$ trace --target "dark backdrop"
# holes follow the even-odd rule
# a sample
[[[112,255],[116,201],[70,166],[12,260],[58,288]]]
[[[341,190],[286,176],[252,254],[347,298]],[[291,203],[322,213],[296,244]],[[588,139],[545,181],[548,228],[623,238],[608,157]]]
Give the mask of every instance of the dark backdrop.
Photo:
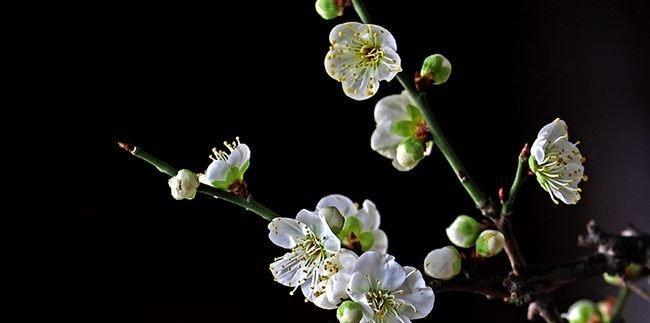
[[[8,95],[3,121],[4,189],[0,247],[5,274],[0,292],[10,299],[1,312],[13,321],[95,321],[190,322],[227,321],[233,315],[241,321],[332,322],[335,314],[317,309],[273,282],[267,264],[283,251],[267,241],[265,221],[223,202],[206,198],[178,202],[171,199],[165,177],[116,148],[116,139],[134,142],[178,167],[205,169],[210,148],[239,135],[252,149],[252,165],[246,177],[254,197],[284,216],[293,217],[300,208],[312,208],[324,194],[343,193],[358,201],[373,199],[382,214],[382,226],[390,238],[389,250],[404,264],[420,265],[427,251],[447,244],[444,229],[458,213],[478,215],[440,155],[434,153],[412,172],[399,173],[369,147],[374,103],[383,96],[400,92],[398,83],[382,84],[379,94],[363,103],[348,99],[322,68],[330,29],[337,23],[357,18],[350,12],[331,23],[317,17],[312,1],[220,2],[206,3],[169,2],[51,1],[8,6],[8,46],[4,47]],[[589,182],[584,184],[584,198],[576,207],[555,206],[533,179],[525,185],[516,206],[515,228],[529,262],[557,261],[582,255],[574,240],[592,217],[613,231],[631,222],[648,231],[649,133],[650,11],[642,1],[524,1],[478,2],[373,1],[368,7],[376,22],[388,28],[396,38],[404,69],[411,74],[427,54],[442,53],[451,60],[454,70],[449,82],[430,94],[434,111],[475,180],[490,194],[511,181],[517,153],[524,142],[532,142],[540,126],[560,116],[570,124],[572,138],[581,140]],[[439,293],[429,322],[522,322],[524,310],[472,295]],[[562,309],[581,296],[597,299],[615,291],[596,279],[558,291],[555,298]],[[650,309],[635,297],[627,311],[630,323],[643,322]],[[506,269],[504,255],[491,259],[489,266]]]

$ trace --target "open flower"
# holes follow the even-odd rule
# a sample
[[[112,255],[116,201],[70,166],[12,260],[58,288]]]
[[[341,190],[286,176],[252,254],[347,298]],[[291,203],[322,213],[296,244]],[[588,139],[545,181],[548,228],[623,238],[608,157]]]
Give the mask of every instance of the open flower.
[[[421,273],[413,267],[402,267],[395,261],[393,256],[371,251],[360,256],[355,266],[351,281],[346,288],[352,300],[360,304],[363,311],[363,318],[362,323],[377,322],[409,322],[414,319],[425,318],[433,308],[435,296],[432,289],[426,285]]]
[[[275,245],[292,250],[283,256],[278,258],[270,265],[270,269],[276,281],[283,285],[295,288],[291,293],[300,287],[306,298],[325,308],[335,308],[337,304],[331,304],[326,297],[318,297],[325,294],[328,276],[331,276],[338,272],[338,268],[332,268],[342,263],[340,257],[335,259],[340,250],[340,242],[328,226],[324,218],[317,213],[301,209],[295,219],[287,218],[276,218],[268,224],[269,238]]]
[[[372,250],[386,253],[388,244],[387,237],[383,230],[379,230],[380,222],[380,215],[372,201],[365,200],[361,209],[348,198],[339,194],[333,194],[323,198],[317,203],[316,211],[329,207],[333,207],[344,217],[345,221],[343,227],[337,234],[341,242],[346,248],[362,252]]]
[[[430,154],[433,142],[425,121],[419,109],[415,106],[408,93],[405,91],[400,94],[387,96],[378,101],[375,107],[374,113],[374,117],[377,124],[371,138],[371,148],[383,156],[393,160],[393,166],[400,171],[407,171],[415,167],[423,157]]]
[[[529,159],[529,165],[543,189],[549,192],[552,200],[557,204],[559,199],[566,204],[575,204],[579,201],[581,189],[577,187],[581,180],[585,179],[583,163],[584,159],[576,145],[569,141],[566,122],[558,118],[541,129],[536,139],[531,147],[531,156]]]
[[[249,167],[250,163],[250,150],[248,146],[240,142],[239,137],[236,137],[236,141],[231,143],[223,142],[228,151],[213,149],[214,156],[211,155],[212,162],[208,167],[205,173],[198,178],[203,183],[242,196],[247,195],[246,185],[243,178],[246,171]]]
[[[400,58],[396,52],[397,48],[395,39],[385,28],[376,25],[348,22],[334,27],[330,33],[329,38],[331,44],[330,49],[325,59],[325,67],[328,75],[342,83],[343,90],[347,96],[356,100],[364,100],[374,95],[379,87],[379,81],[384,80],[389,81],[393,79],[397,73],[401,71]]]
[[[350,280],[358,257],[354,252],[346,249],[340,249],[337,253],[325,260],[324,266],[320,269],[319,274],[318,281],[313,289],[307,284],[303,284],[301,287],[306,299],[312,302],[319,307],[326,309],[334,309],[344,300],[348,299],[349,297],[346,291],[346,287]]]

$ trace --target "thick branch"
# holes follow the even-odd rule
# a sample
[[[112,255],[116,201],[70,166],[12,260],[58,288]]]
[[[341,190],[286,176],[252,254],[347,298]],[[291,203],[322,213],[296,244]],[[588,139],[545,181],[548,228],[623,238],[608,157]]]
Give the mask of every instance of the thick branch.
[[[454,279],[447,281],[434,279],[429,282],[429,284],[436,293],[441,292],[446,292],[450,291],[455,292],[467,292],[482,295],[489,299],[500,299],[505,300],[509,298],[510,294],[503,286],[499,278],[495,277],[490,281],[478,279]]]

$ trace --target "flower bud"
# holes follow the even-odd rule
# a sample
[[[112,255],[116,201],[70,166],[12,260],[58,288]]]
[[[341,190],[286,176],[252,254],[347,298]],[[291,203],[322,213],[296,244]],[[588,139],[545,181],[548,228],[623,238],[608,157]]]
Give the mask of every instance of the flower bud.
[[[589,300],[579,300],[570,307],[567,313],[561,316],[566,319],[571,323],[589,323],[592,316],[596,314],[596,310],[595,306],[593,302]]]
[[[435,54],[427,57],[424,61],[420,72],[420,76],[427,79],[431,80],[433,84],[437,85],[445,83],[448,79],[451,73],[451,65],[449,61],[443,56],[439,54]]]
[[[426,257],[424,263],[424,270],[427,275],[438,279],[447,280],[452,278],[460,272],[461,266],[461,258],[460,254],[456,248],[452,246],[448,246],[443,248],[432,250]]]
[[[480,231],[479,223],[471,217],[464,215],[459,215],[454,221],[446,230],[447,235],[450,241],[455,245],[460,247],[467,248],[473,246]]]
[[[323,19],[330,20],[342,15],[344,7],[344,2],[339,0],[317,0],[315,4],[315,8],[317,12]]]
[[[607,273],[604,273],[603,275],[603,279],[604,279],[606,283],[616,286],[620,287],[624,287],[625,285],[624,281],[622,277],[618,275],[611,275]]]
[[[344,225],[345,219],[338,210],[334,207],[330,206],[326,206],[318,210],[319,215],[323,217],[334,234],[336,234],[340,232]]]
[[[337,313],[337,317],[340,323],[356,323],[360,322],[363,317],[363,313],[360,305],[353,301],[348,300],[342,303],[338,308]]]
[[[419,162],[425,155],[425,151],[423,143],[413,138],[409,138],[398,145],[396,152],[396,159],[399,164],[406,169],[410,169],[416,166]]]
[[[611,275],[605,272],[603,275],[604,281],[612,285],[620,287],[624,287],[625,285],[624,279],[633,280],[637,279],[641,273],[643,267],[640,265],[635,263],[631,263],[625,268],[624,275],[616,275],[618,274]]]
[[[181,169],[183,170],[178,171],[177,175],[169,179],[168,183],[171,189],[171,193],[174,199],[178,200],[187,199],[191,200],[195,197],[197,190],[199,186],[199,180],[196,174],[186,169]]]
[[[483,257],[491,257],[498,254],[503,249],[505,242],[504,236],[501,232],[494,230],[484,230],[479,236],[476,241],[476,252]]]

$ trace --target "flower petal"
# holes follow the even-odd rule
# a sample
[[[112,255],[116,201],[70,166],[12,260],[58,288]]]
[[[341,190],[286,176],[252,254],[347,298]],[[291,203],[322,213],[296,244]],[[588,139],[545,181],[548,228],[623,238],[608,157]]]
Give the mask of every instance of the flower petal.
[[[351,275],[350,281],[346,288],[347,292],[352,300],[359,303],[362,303],[366,301],[365,293],[369,291],[371,287],[368,279],[363,272],[356,272]]]
[[[414,307],[406,307],[403,312],[411,319],[418,319],[426,317],[431,311],[434,305],[435,297],[432,289],[426,285],[421,273],[415,268],[406,266],[404,268],[407,273],[407,278],[404,285],[400,288],[406,293],[396,296]]]
[[[313,212],[302,209],[296,217],[297,220],[306,224],[311,230],[321,241],[325,250],[331,253],[337,253],[340,249],[340,241],[336,235],[332,232],[329,226],[324,218],[316,212]]]
[[[356,215],[358,212],[357,206],[348,198],[346,196],[339,194],[332,194],[322,198],[318,203],[316,207],[316,211],[327,206],[334,207],[345,217]]]
[[[392,122],[387,122],[385,123],[378,124],[377,128],[373,131],[371,138],[371,149],[377,152],[381,155],[388,158],[395,159],[397,146],[404,140],[404,138],[392,132]]]
[[[388,255],[375,251],[368,251],[360,256],[355,266],[354,270],[355,274],[360,273],[366,276],[375,287],[391,291],[395,290],[403,284],[406,278],[406,274],[403,268],[395,261],[393,256]]]
[[[400,94],[386,96],[378,101],[375,107],[374,114],[374,118],[377,124],[380,124],[384,122],[391,122],[405,120],[410,120],[411,117],[406,107],[412,102],[405,91]]]
[[[372,247],[369,249],[372,251],[377,251],[383,254],[387,252],[388,243],[388,239],[386,233],[383,231],[378,229],[372,231],[373,237],[374,239]]]
[[[245,144],[239,144],[230,154],[228,158],[228,164],[235,167],[240,168],[250,159],[250,151],[249,147]]]
[[[305,260],[297,260],[291,252],[288,252],[282,257],[270,264],[269,267],[276,281],[285,286],[292,287],[296,287],[304,283],[310,273],[303,270],[305,264]]]
[[[393,159],[392,163],[393,167],[399,171],[405,172],[410,170],[417,166],[417,163],[414,164],[409,167],[405,167],[400,164],[397,160],[398,159]]]
[[[362,225],[362,230],[366,231],[378,229],[380,225],[380,215],[376,208],[375,204],[369,200],[365,200],[363,203],[363,207],[359,211],[357,217],[360,221]]]
[[[385,47],[383,49],[384,55],[377,66],[377,79],[380,80],[391,81],[398,73],[402,71],[401,64],[401,58],[393,49]]]
[[[547,138],[549,142],[553,142],[560,137],[564,136],[568,136],[568,131],[567,133],[568,128],[566,124],[562,119],[556,118],[554,121],[544,126],[538,133],[538,137],[543,137]]]
[[[275,218],[268,224],[269,234],[269,239],[276,245],[287,249],[291,249],[297,245],[297,240],[305,237],[305,229],[304,224],[296,220],[289,218]]]
[[[230,165],[226,162],[222,160],[213,160],[207,169],[205,175],[204,179],[208,181],[208,185],[213,181],[225,181],[228,173],[230,169]]]

